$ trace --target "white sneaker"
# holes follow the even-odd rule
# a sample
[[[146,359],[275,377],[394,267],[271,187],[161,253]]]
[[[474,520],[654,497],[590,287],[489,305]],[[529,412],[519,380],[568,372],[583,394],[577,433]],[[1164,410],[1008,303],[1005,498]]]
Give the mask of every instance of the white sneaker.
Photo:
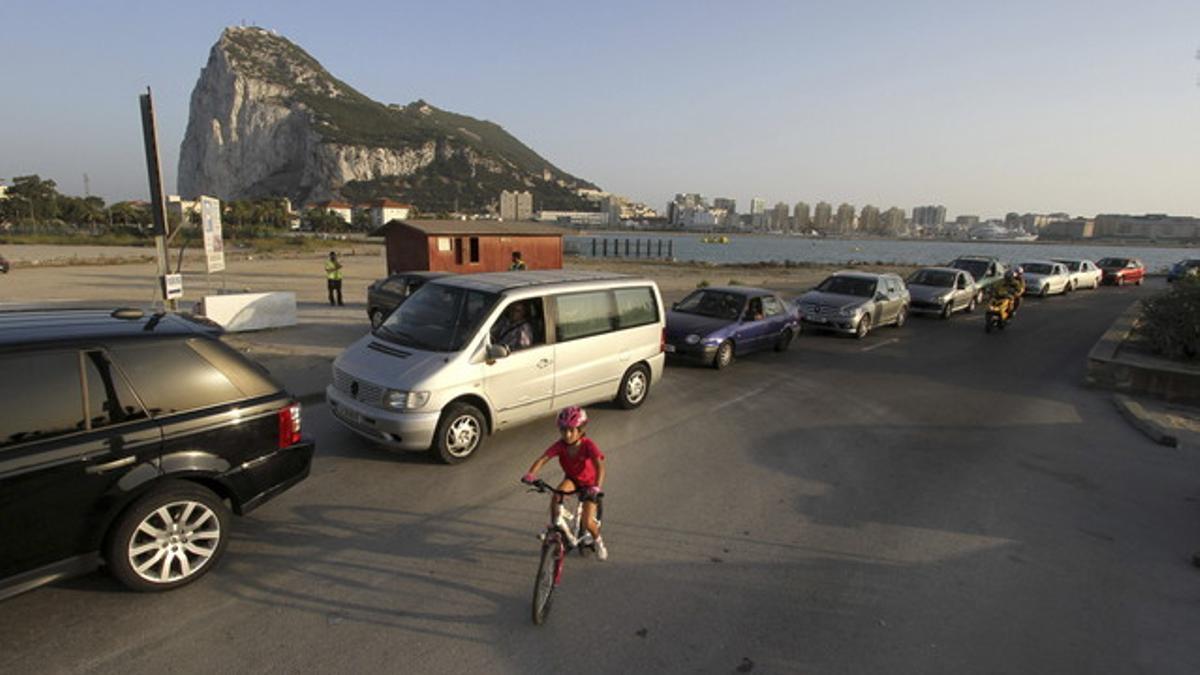
[[[585,532],[579,539],[579,546],[585,546],[589,545],[593,543],[593,538],[590,532]]]
[[[605,561],[608,559],[608,553],[602,538],[599,538],[594,541],[594,546],[598,560]]]

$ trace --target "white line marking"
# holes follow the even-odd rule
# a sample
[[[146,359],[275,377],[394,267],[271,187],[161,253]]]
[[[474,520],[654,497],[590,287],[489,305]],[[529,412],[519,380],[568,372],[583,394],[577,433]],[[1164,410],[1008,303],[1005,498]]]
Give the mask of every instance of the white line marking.
[[[899,342],[899,338],[894,338],[869,346],[865,347],[860,350],[862,352],[866,352]]]
[[[756,396],[768,390],[770,387],[761,387],[714,406],[713,411],[721,409],[735,404],[746,399]]]

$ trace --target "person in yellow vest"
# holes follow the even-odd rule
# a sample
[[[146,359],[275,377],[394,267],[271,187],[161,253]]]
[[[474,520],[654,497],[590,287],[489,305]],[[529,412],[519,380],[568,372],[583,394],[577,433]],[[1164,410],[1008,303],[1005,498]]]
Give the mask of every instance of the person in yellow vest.
[[[325,264],[325,271],[327,279],[328,296],[330,305],[343,306],[342,289],[342,265],[338,259],[336,252],[330,252],[328,261]],[[335,301],[335,291],[336,293],[336,304]]]
[[[510,271],[523,271],[527,269],[527,266],[523,259],[521,251],[512,251],[512,261],[510,267]]]

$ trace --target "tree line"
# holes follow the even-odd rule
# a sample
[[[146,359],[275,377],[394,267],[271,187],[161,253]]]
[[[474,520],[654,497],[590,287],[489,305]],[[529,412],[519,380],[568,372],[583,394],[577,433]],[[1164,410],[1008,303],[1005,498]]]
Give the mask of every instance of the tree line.
[[[0,199],[0,229],[10,233],[33,234],[128,234],[151,237],[153,219],[150,204],[142,201],[122,201],[107,205],[103,198],[96,196],[70,196],[60,192],[55,181],[35,175],[13,176],[4,197]],[[266,236],[289,229],[294,217],[285,198],[222,201],[222,223],[225,234],[228,238]],[[340,231],[353,227],[328,212],[322,212],[315,217],[318,224],[328,224],[328,231]],[[187,214],[187,225],[199,225],[198,211]],[[180,226],[178,214],[168,212],[171,227]]]

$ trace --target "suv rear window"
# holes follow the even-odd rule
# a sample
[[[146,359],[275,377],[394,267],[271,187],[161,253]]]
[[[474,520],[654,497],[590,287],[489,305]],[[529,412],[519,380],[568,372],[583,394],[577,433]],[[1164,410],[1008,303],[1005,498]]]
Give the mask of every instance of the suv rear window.
[[[27,354],[16,354],[0,358],[0,410],[5,411],[0,417],[0,447],[74,433],[85,429],[81,389],[80,358],[78,351],[68,351]]]
[[[621,288],[613,290],[616,301],[617,309],[617,328],[622,329],[654,323],[658,321],[658,313],[654,295],[651,287],[639,287],[635,288]]]
[[[247,398],[224,373],[194,350],[188,343],[201,340],[163,340],[133,344],[119,344],[111,346],[109,350],[117,364],[128,377],[152,415],[158,415],[193,410]]]

